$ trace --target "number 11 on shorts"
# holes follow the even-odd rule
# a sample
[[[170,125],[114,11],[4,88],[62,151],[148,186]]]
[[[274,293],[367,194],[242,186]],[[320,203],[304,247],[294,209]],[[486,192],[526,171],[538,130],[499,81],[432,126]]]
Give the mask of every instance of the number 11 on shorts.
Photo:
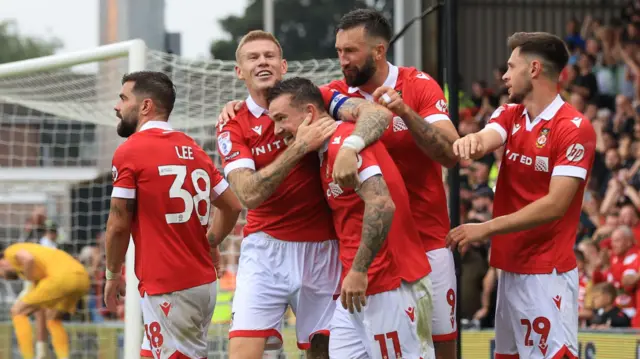
[[[381,354],[383,359],[392,358],[389,355],[387,345],[387,340],[391,340],[395,354],[395,358],[402,358],[402,353],[399,341],[398,332],[393,330],[393,332],[389,332],[385,334],[378,334],[373,337],[378,343],[380,348]]]

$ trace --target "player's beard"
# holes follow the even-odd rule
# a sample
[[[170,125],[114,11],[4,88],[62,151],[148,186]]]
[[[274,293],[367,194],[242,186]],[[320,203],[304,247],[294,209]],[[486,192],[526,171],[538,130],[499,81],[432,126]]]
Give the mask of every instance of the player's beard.
[[[360,69],[353,65],[355,71],[351,72],[343,70],[343,75],[345,76],[345,80],[348,86],[353,87],[357,87],[361,86],[365,84],[372,78],[376,71],[376,68],[373,56],[368,56],[364,64]],[[348,68],[349,71],[351,68]]]
[[[120,137],[127,138],[134,134],[136,130],[138,123],[138,119],[135,113],[128,116],[124,115],[120,113],[118,116],[121,120],[117,126],[117,133]]]
[[[509,96],[509,99],[510,103],[519,104],[521,104],[524,100],[533,90],[533,86],[531,80],[527,80],[522,91],[518,93],[515,92],[512,86],[512,92]]]

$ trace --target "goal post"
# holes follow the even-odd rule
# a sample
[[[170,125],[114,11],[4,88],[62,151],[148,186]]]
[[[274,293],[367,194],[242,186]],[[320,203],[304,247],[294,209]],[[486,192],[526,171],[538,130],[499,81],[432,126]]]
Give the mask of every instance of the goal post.
[[[38,241],[45,218],[58,223],[60,246],[82,260],[92,272],[92,292],[87,298],[83,314],[65,324],[70,330],[72,356],[87,358],[138,358],[143,332],[137,279],[134,273],[133,246],[131,242],[126,259],[126,298],[123,313],[109,313],[101,307],[104,275],[93,269],[104,269],[104,262],[96,264],[90,261],[101,256],[112,185],[111,162],[114,151],[123,140],[116,133],[117,120],[113,108],[118,99],[123,73],[140,70],[160,71],[168,75],[175,85],[177,97],[169,122],[172,127],[189,135],[207,152],[219,169],[221,164],[216,142],[216,121],[223,106],[230,100],[245,99],[248,94],[243,81],[237,78],[234,61],[211,59],[191,59],[146,48],[142,40],[131,40],[90,49],[0,65],[0,249],[11,243],[23,240]],[[211,357],[225,358],[228,345],[228,331],[242,231],[247,216],[244,210],[237,226],[223,242],[221,249],[224,266],[220,280],[216,308],[209,334],[209,352]],[[313,59],[304,61],[289,61],[286,77],[303,76],[320,85],[342,77],[341,67],[336,59]],[[3,297],[3,288],[13,285],[0,280],[0,357],[5,357],[5,350],[17,354],[17,348],[8,334],[8,309],[12,301]],[[295,329],[286,325],[282,330],[287,358],[299,358],[300,352],[296,346]],[[20,283],[14,283],[16,288],[11,293],[19,293]]]
[[[131,72],[144,70],[146,66],[146,46],[143,40],[135,39],[129,41],[105,45],[97,48],[58,55],[54,55],[10,63],[0,65],[0,79],[19,78],[31,74],[66,69],[79,65],[91,63],[97,63],[112,59],[127,58],[127,71]],[[139,358],[140,350],[140,344],[142,340],[142,316],[138,291],[138,280],[135,274],[135,247],[131,237],[126,257],[125,265],[126,289],[124,315],[124,359],[134,359]],[[60,169],[47,170],[41,167],[31,171],[37,182],[50,182],[56,173],[61,173]],[[94,178],[72,177],[63,182],[66,183],[97,178],[97,172]],[[2,177],[12,177],[11,173],[19,173],[22,169],[18,168],[17,171],[8,171],[4,169]],[[18,182],[24,181],[29,178],[14,175],[12,179]],[[4,96],[0,96],[0,101],[12,101]],[[95,298],[95,300],[102,300],[102,298]],[[69,190],[65,185],[64,189]]]

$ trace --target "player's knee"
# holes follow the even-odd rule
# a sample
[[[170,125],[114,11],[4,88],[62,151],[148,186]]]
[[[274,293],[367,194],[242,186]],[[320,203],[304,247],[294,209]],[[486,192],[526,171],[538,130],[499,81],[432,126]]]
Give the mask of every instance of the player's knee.
[[[47,309],[45,312],[45,317],[47,321],[57,320],[61,319],[63,315],[59,311],[52,309]]]
[[[329,337],[324,335],[314,335],[311,340],[310,344],[310,348],[308,349],[306,354],[308,359],[328,359],[329,357],[328,353],[329,349]]]
[[[15,304],[11,307],[10,314],[13,317],[21,315],[30,315],[35,309],[21,301],[18,301],[14,303]]]
[[[455,338],[453,340],[434,342],[435,351],[436,359],[453,359],[457,358],[457,342]]]
[[[262,359],[266,344],[266,338],[242,337],[236,337],[230,339],[229,344],[229,359]]]

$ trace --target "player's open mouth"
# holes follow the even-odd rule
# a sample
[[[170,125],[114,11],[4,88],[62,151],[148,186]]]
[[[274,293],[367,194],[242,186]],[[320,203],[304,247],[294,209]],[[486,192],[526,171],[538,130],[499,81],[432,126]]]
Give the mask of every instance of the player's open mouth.
[[[267,78],[273,75],[272,74],[270,71],[266,70],[261,70],[263,71],[259,71],[256,75],[256,77],[261,78]]]

